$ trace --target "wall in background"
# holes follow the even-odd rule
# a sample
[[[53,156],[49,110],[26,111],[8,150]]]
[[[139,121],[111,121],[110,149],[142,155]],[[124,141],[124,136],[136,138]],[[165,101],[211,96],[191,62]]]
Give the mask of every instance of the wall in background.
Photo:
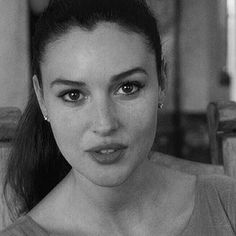
[[[181,109],[185,112],[204,112],[208,103],[213,100],[228,99],[229,93],[229,89],[220,84],[221,71],[225,64],[226,49],[225,30],[224,20],[222,21],[222,13],[218,11],[226,4],[222,4],[225,0],[211,1],[213,0],[181,0],[181,8],[180,41],[180,71],[181,89],[179,93],[181,97]],[[0,0],[0,100],[0,106],[16,106],[22,109],[24,108],[28,95],[29,66],[28,33],[28,17],[27,0]],[[169,85],[166,102],[167,110],[174,110],[175,75],[174,64],[174,42],[173,38],[175,30],[175,13],[173,0],[149,0],[151,6],[156,13],[160,23],[164,50],[170,68],[168,81]],[[37,13],[38,5],[32,4],[37,1],[32,0],[31,6]],[[39,7],[46,5],[47,0],[44,0]]]
[[[174,49],[175,44],[174,37],[176,24],[175,17],[175,9],[176,5],[175,2],[177,1],[169,0],[147,0],[148,3],[151,9],[154,13],[157,19],[157,21],[159,29],[161,36],[163,51],[163,55],[168,67],[167,76],[167,87],[165,103],[165,109],[173,111],[174,107],[174,85],[175,81],[174,80],[175,76],[174,71],[175,73],[175,64],[174,66],[175,60],[175,47]]]
[[[189,160],[205,162],[210,163],[209,142],[207,130],[206,109],[209,102],[222,99],[226,101],[229,97],[229,85],[224,68],[226,64],[226,0],[174,0],[148,0],[152,8],[155,12],[161,26],[161,32],[165,56],[169,65],[167,99],[164,110],[159,113],[158,120],[159,124],[156,137],[153,148],[162,152],[174,155]]]
[[[16,106],[23,110],[26,104],[28,93],[29,67],[29,60],[28,53],[29,55],[28,44],[28,19],[27,0],[0,0],[0,69],[0,107],[7,106]]]
[[[227,42],[226,33],[226,19],[227,15],[226,10],[226,0],[220,0],[216,1],[208,0],[180,0],[180,25],[178,34],[179,38],[179,58],[175,58],[175,46],[173,37],[176,29],[175,11],[171,10],[177,1],[167,0],[148,0],[152,8],[155,12],[160,24],[165,55],[169,64],[169,76],[168,81],[169,85],[167,95],[167,101],[166,105],[168,110],[172,111],[175,107],[174,101],[175,101],[176,86],[175,82],[176,76],[175,60],[178,60],[179,68],[180,89],[178,92],[180,96],[180,108],[182,112],[205,112],[207,105],[210,101],[221,100],[225,100],[229,99],[229,88],[227,83],[222,78],[222,71],[225,67],[226,63],[226,40]],[[164,29],[166,26],[167,30]]]
[[[228,7],[227,5],[228,11],[228,41],[227,39],[228,45],[227,64],[227,69],[231,78],[231,84],[230,99],[234,101],[236,101],[236,52],[235,54],[236,50],[236,1],[234,0],[227,0]]]
[[[189,112],[204,112],[208,103],[212,101],[229,99],[229,86],[223,82],[224,78],[221,77],[224,68],[226,64],[226,3],[223,4],[224,0],[220,1],[204,0],[181,0],[182,12],[182,17],[180,31],[180,56],[181,68],[180,68],[182,84],[181,93],[182,110]]]

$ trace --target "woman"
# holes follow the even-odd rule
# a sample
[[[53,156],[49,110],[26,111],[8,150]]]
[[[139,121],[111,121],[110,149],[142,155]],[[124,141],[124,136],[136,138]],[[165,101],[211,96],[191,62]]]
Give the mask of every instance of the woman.
[[[15,218],[21,216],[15,223],[3,231],[0,235],[176,235],[235,235],[236,210],[234,204],[236,189],[235,181],[225,177],[198,177],[184,174],[156,165],[149,160],[151,147],[155,136],[158,107],[162,107],[164,89],[161,45],[155,19],[142,0],[56,0],[51,3],[38,22],[34,40],[33,83],[34,89],[20,124],[9,164],[6,180],[6,196],[16,196],[8,201]]]

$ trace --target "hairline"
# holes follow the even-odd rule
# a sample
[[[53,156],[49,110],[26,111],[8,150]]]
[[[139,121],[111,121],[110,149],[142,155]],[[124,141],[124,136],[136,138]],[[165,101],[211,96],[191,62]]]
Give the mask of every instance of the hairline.
[[[120,23],[122,22],[111,21],[101,20],[92,25],[87,27],[81,26],[75,22],[71,21],[68,27],[62,32],[52,32],[48,39],[45,43],[44,47],[41,53],[41,57],[39,63],[40,76],[39,81],[41,88],[43,88],[42,83],[43,83],[42,79],[41,66],[44,61],[45,56],[50,46],[58,41],[63,40],[63,37],[70,33],[73,29],[77,28],[83,31],[92,32],[96,30],[101,24],[109,24],[118,26],[117,29],[127,34],[133,34],[140,35],[142,38],[150,53],[154,54],[155,58],[157,61],[155,49],[152,45],[152,43],[148,38],[148,36],[137,27],[130,27],[127,25]]]

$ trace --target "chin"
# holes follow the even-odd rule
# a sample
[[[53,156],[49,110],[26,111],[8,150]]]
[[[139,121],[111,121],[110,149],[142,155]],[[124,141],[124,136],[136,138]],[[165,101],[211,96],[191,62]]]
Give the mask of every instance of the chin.
[[[125,169],[119,168],[114,170],[105,171],[101,173],[96,173],[95,175],[91,176],[87,176],[87,179],[94,184],[98,186],[105,187],[116,187],[120,186],[126,182],[129,178],[131,174],[129,169]]]
[[[82,169],[81,165],[79,166],[74,167],[73,169],[78,170],[75,172],[79,173],[79,178],[88,179],[86,180],[97,186],[106,187],[117,187],[122,185],[126,183],[127,182],[132,181],[133,178],[135,178],[135,173],[137,169],[140,165],[142,165],[143,158],[137,158],[133,160],[129,158],[124,158],[118,162],[114,164],[108,165],[102,165],[98,164],[95,162],[91,162],[90,165],[85,165]]]
[[[100,177],[94,178],[89,180],[94,184],[98,186],[105,187],[116,187],[120,186],[124,183],[125,183],[128,178],[128,176],[127,176],[121,175],[123,176],[114,176]]]

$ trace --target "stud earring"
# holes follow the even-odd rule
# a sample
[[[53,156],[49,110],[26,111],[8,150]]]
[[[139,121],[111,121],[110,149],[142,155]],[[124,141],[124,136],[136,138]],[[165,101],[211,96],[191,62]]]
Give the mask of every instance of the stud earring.
[[[50,122],[49,118],[45,115],[44,114],[44,119],[45,121]]]
[[[164,104],[162,103],[158,103],[158,108],[161,109],[163,108]]]

